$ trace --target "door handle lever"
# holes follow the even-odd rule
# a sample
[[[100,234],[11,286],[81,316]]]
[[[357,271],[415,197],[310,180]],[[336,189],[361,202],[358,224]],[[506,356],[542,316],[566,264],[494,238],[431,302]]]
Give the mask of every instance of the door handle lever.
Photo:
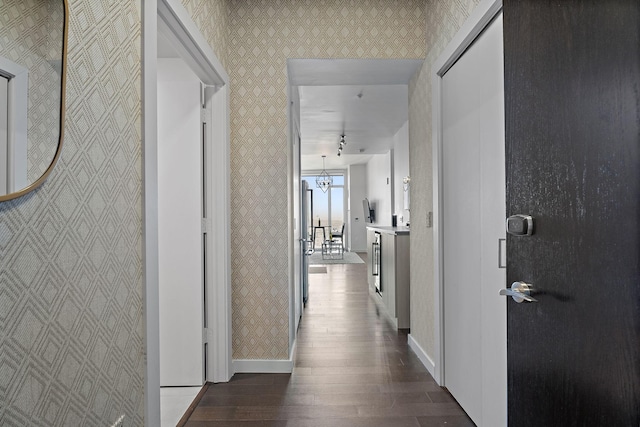
[[[315,252],[315,249],[312,244],[314,243],[313,240],[305,239],[300,237],[299,241],[303,244],[305,248],[304,251],[304,255],[309,256]],[[306,248],[309,247],[308,249]]]
[[[499,294],[505,296],[511,296],[513,300],[517,303],[522,303],[523,301],[532,302],[537,302],[537,300],[531,296],[533,289],[530,285],[523,282],[517,281],[518,282],[513,282],[510,289],[504,289],[500,290]]]

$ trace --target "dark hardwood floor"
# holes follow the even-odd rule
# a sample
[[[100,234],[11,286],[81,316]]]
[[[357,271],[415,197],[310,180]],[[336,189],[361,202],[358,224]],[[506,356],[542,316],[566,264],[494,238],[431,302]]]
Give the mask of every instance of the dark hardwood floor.
[[[190,427],[207,426],[230,427],[402,427],[437,426],[458,427],[474,425],[450,395],[439,387],[407,345],[407,332],[394,330],[384,313],[376,304],[368,289],[366,264],[327,265],[327,274],[310,274],[310,297],[299,328],[294,371],[290,374],[237,374],[227,384],[210,384],[208,388],[184,425]]]

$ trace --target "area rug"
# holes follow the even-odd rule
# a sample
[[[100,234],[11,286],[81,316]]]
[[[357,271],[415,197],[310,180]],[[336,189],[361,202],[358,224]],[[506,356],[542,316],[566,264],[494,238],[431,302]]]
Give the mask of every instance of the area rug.
[[[327,267],[324,265],[320,266],[309,266],[309,274],[326,274],[327,272]]]
[[[322,259],[322,254],[320,250],[318,250],[311,255],[309,259],[309,264],[312,265],[342,264],[360,264],[365,263],[356,252],[344,252],[344,256],[343,259]]]

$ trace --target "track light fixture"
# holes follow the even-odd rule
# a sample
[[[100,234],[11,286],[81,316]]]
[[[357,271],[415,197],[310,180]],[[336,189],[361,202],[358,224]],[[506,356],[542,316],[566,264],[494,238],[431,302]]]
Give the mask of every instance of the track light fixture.
[[[343,149],[347,144],[345,139],[345,135],[343,133],[340,137],[340,142],[339,142],[337,155],[340,156]]]

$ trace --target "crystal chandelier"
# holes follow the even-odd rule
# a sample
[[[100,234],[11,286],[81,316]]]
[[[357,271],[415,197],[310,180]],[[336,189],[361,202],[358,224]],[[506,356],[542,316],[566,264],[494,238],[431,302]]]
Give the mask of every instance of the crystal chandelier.
[[[322,156],[323,160],[323,169],[321,173],[316,178],[316,183],[317,187],[321,189],[325,194],[333,183],[333,180],[331,176],[326,172],[325,167],[325,155]]]

